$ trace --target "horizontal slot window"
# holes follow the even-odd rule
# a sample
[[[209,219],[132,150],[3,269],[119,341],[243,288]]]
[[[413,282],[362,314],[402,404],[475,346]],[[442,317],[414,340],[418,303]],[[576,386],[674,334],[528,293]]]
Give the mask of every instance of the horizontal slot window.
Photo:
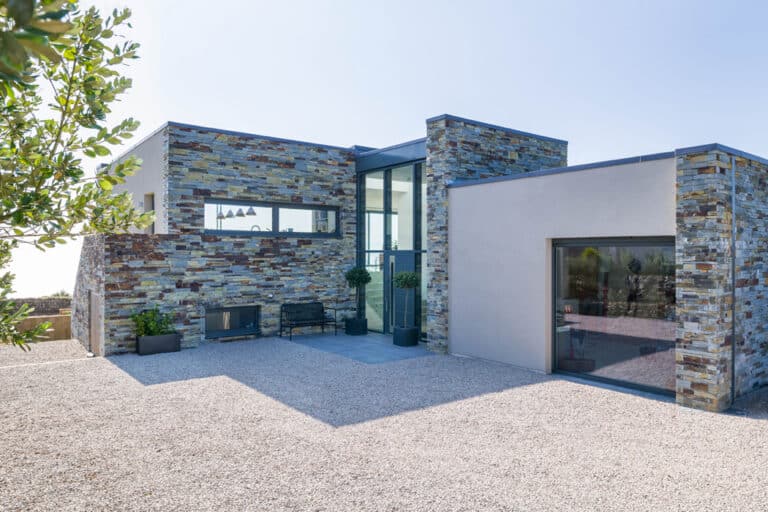
[[[273,214],[271,207],[238,204],[218,203],[207,203],[205,206],[205,229],[215,231],[271,232],[273,222],[272,218]]]
[[[205,203],[204,227],[206,231],[233,234],[249,234],[259,236],[307,236],[330,237],[339,236],[339,208],[310,205],[289,205],[277,203],[264,203],[232,201],[210,201]]]
[[[278,222],[280,233],[302,233],[325,234],[335,234],[337,231],[337,226],[336,211],[324,209],[302,209],[286,207],[279,207]]]

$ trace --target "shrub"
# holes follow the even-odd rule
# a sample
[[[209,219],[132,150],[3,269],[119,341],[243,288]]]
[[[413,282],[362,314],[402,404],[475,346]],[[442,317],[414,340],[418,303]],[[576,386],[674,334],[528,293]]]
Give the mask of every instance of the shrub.
[[[131,317],[134,323],[136,336],[153,336],[158,335],[173,334],[174,332],[172,315],[168,313],[161,313],[156,306],[154,309],[148,310],[135,314]]]
[[[356,291],[356,298],[357,318],[361,319],[364,318],[364,311],[359,308],[361,294],[360,290],[371,281],[371,275],[364,267],[355,267],[345,272],[345,278],[350,287],[354,288]]]
[[[403,328],[407,327],[408,297],[408,290],[418,288],[420,285],[420,275],[415,272],[397,272],[393,278],[393,285],[397,288],[406,290],[403,314]]]

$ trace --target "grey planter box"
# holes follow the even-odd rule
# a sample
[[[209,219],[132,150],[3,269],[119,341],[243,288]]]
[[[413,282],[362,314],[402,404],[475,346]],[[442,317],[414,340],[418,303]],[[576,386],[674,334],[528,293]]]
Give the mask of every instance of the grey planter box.
[[[174,334],[159,335],[153,336],[141,336],[137,337],[137,353],[140,355],[148,355],[160,353],[180,351],[181,334],[174,333]]]

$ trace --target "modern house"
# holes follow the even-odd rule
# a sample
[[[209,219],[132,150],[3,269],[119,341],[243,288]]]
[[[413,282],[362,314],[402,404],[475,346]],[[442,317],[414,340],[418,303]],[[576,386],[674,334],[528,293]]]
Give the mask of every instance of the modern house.
[[[329,146],[169,122],[130,151],[144,160],[144,169],[125,184],[138,207],[156,211],[156,221],[150,232],[89,237],[84,243],[73,306],[73,333],[95,353],[106,355],[135,350],[130,315],[154,305],[173,313],[185,348],[211,338],[276,334],[282,303],[318,300],[349,315],[355,312],[354,293],[344,283],[343,272],[357,263],[365,266],[373,276],[359,307],[365,308],[370,330],[388,333],[403,314],[422,328],[423,340],[436,350],[483,358],[545,372],[562,372],[674,394],[680,404],[710,410],[725,410],[735,397],[768,383],[768,160],[717,144],[567,168],[567,142],[444,114],[426,121],[426,138],[380,149]],[[413,269],[422,275],[422,285],[405,307],[404,292],[392,288],[393,274]]]

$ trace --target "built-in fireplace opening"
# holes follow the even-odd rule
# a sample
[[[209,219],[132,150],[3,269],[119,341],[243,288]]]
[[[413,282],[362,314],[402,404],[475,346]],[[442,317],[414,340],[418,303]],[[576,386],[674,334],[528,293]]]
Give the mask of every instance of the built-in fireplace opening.
[[[260,336],[260,316],[261,308],[257,305],[236,305],[238,306],[214,307],[206,308],[205,317],[205,335],[206,339],[224,338],[248,336]]]

